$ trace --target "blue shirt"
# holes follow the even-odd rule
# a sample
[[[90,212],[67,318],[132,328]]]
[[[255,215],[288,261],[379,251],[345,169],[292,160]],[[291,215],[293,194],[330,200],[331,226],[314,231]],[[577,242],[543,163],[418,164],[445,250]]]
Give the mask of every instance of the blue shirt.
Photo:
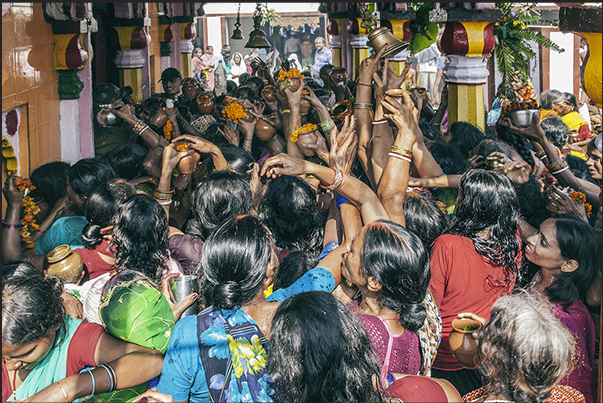
[[[197,316],[189,316],[179,320],[175,325],[165,357],[158,387],[158,392],[172,395],[175,401],[184,401],[188,399],[192,402],[211,401],[205,374],[201,358],[198,338]],[[309,271],[288,288],[277,290],[265,300],[270,302],[275,301],[282,302],[291,296],[308,291],[322,291],[331,292],[335,286],[335,281],[331,273],[326,269],[318,267]]]
[[[45,255],[53,249],[58,246],[66,244],[72,249],[84,248],[81,237],[83,229],[88,223],[87,219],[82,216],[71,216],[69,217],[62,217],[55,221],[51,226],[36,242],[35,250],[38,255]]]
[[[175,401],[184,401],[188,399],[192,402],[210,401],[209,389],[206,381],[204,369],[201,360],[200,351],[197,336],[197,316],[188,316],[176,322],[164,360],[162,371],[158,387],[158,392],[172,395]]]
[[[313,74],[314,80],[320,84],[320,85],[324,85],[324,82],[319,78],[320,68],[328,64],[332,64],[332,52],[328,49],[325,46],[320,52],[317,50],[314,57]]]

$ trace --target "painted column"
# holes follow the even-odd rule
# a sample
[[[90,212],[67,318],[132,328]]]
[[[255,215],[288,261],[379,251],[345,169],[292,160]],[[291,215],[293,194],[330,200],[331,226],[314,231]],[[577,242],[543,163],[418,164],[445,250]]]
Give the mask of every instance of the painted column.
[[[559,29],[563,32],[572,32],[582,37],[587,41],[588,51],[587,55],[581,66],[580,79],[582,87],[590,98],[594,101],[599,108],[602,108],[603,93],[602,95],[603,77],[602,55],[603,13],[601,7],[574,4],[558,3],[561,7],[559,17]]]
[[[457,121],[466,121],[485,131],[484,86],[487,82],[489,74],[487,67],[487,59],[494,48],[495,42],[493,31],[493,22],[464,21],[460,22],[446,22],[443,31],[438,38],[438,47],[443,54],[448,56],[450,62],[445,68],[443,74],[444,78],[448,84],[449,99],[448,106],[448,119],[449,125]]]
[[[342,19],[329,19],[329,23],[327,31],[330,35],[330,43],[329,43],[332,53],[332,64],[336,67],[342,67],[342,42],[341,37],[342,23]]]
[[[144,26],[119,26],[113,28],[117,31],[119,48],[114,62],[119,71],[119,87],[130,86],[133,90],[132,98],[137,102],[142,101],[143,97],[142,89],[143,85],[142,67],[149,62],[142,50],[147,47],[149,41],[149,37]]]
[[[368,37],[367,38],[368,32],[365,28],[361,28],[362,18],[351,18],[348,22],[348,31],[351,35],[350,40],[350,45],[352,49],[352,64],[353,68],[352,73],[352,80],[355,80],[358,75],[361,61],[370,56],[369,46],[367,45]]]
[[[54,63],[59,75],[58,86],[58,92],[60,100],[59,106],[60,110],[59,119],[61,142],[61,160],[70,163],[74,163],[82,157],[80,142],[80,118],[79,97],[85,86],[78,75],[78,71],[82,69],[88,60],[88,54],[82,45],[86,34],[54,34]]]
[[[396,38],[404,42],[409,43],[412,37],[412,31],[410,27],[410,20],[381,20],[381,26],[384,26],[390,29]],[[400,75],[406,66],[406,60],[408,56],[408,51],[404,50],[396,55],[389,58],[389,64],[391,69],[398,75]]]
[[[191,57],[194,47],[192,43],[192,39],[194,39],[196,35],[196,30],[194,22],[187,23],[180,23],[180,46],[181,68],[182,78],[192,77],[191,61]],[[219,49],[215,49],[214,51],[219,51]]]
[[[160,24],[159,27],[160,49],[161,57],[161,71],[165,70],[166,68],[171,67],[170,62],[170,56],[173,50],[172,46],[172,42],[174,37],[172,30],[172,24]]]

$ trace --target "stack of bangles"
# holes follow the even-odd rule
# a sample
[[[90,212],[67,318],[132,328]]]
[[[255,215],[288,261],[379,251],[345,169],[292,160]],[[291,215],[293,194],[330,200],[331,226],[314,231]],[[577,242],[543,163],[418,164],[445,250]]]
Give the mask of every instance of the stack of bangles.
[[[101,364],[96,368],[103,368],[107,373],[109,377],[110,383],[110,388],[109,393],[117,389],[117,379],[116,374],[113,368],[108,364]],[[89,368],[82,371],[82,372],[86,372],[90,375],[92,383],[92,393],[86,398],[90,398],[94,396],[96,391],[95,389],[96,383],[94,374],[92,372],[93,368]]]
[[[354,109],[363,109],[372,110],[373,108],[373,104],[371,103],[354,103]]]
[[[390,151],[389,156],[392,156],[408,162],[411,163],[412,159],[412,151],[403,148],[395,145],[393,145]]]
[[[154,192],[154,198],[159,204],[163,206],[170,205],[172,201],[172,196],[174,192],[173,188],[168,192],[161,191],[157,189]]]
[[[141,135],[141,133],[145,130],[149,128],[149,126],[145,124],[142,120],[138,120],[132,129],[137,135]]]
[[[387,123],[387,119],[385,118],[384,118],[377,120],[373,120],[372,123],[373,125],[377,125]]]
[[[17,229],[22,227],[22,223],[7,223],[3,221],[2,222],[2,227],[6,229]]]
[[[535,155],[538,159],[542,160],[546,158],[547,156],[546,152],[542,151],[535,154]]]
[[[550,173],[554,175],[558,174],[568,169],[569,169],[569,167],[567,163],[562,159],[558,159],[558,160],[552,162],[547,165],[546,166]]]
[[[341,188],[344,183],[345,179],[345,175],[343,173],[340,169],[332,168],[331,168],[334,172],[335,173],[335,177],[333,181],[330,185],[326,186],[321,185],[321,187],[331,192],[336,191],[340,188]]]
[[[335,125],[334,121],[331,119],[329,119],[319,124],[323,131],[325,133],[331,130]]]

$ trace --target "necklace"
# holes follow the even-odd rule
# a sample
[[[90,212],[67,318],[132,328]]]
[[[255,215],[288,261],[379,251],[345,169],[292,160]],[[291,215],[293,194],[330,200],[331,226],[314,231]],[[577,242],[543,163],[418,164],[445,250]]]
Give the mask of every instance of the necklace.
[[[16,398],[16,378],[18,373],[18,369],[15,369],[14,372],[14,376],[12,386],[13,392],[11,396],[11,397]]]

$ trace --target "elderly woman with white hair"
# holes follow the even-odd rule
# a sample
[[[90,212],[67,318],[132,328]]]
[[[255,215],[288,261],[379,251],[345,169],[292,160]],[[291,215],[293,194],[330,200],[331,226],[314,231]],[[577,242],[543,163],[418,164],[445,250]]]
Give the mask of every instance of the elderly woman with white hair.
[[[572,334],[555,316],[551,311],[551,306],[546,299],[533,297],[526,293],[500,297],[493,305],[490,319],[479,332],[478,356],[484,359],[479,369],[487,380],[488,384],[463,396],[463,401],[474,403],[499,402],[527,402],[534,403],[547,402],[586,402],[584,395],[577,390],[559,383],[570,368],[574,351],[574,340]]]

